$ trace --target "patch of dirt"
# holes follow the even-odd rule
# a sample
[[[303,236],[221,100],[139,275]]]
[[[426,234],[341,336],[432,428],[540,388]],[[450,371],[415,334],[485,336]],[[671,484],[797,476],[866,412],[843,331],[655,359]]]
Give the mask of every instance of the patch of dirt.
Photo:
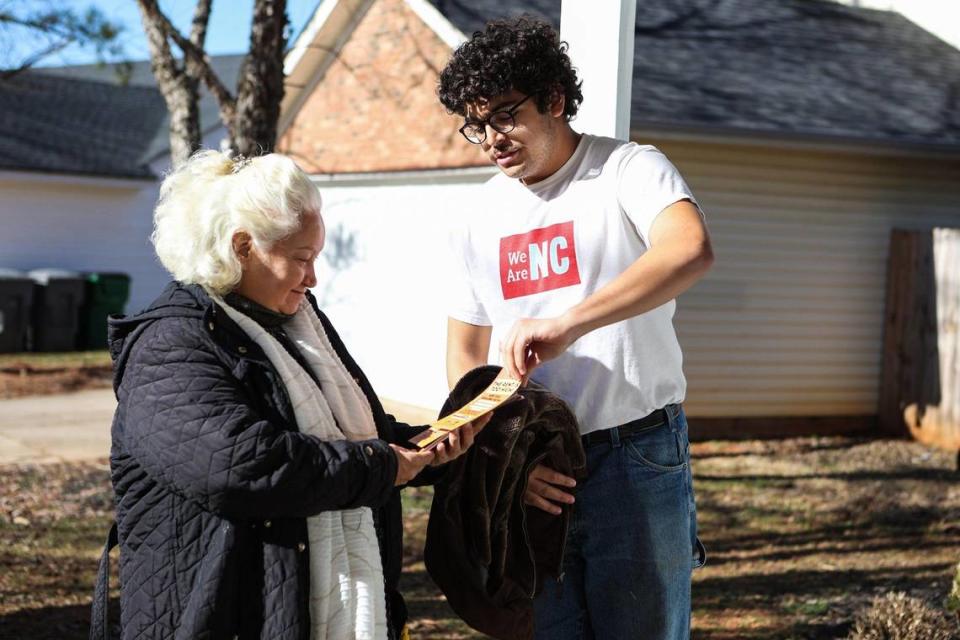
[[[94,463],[31,465],[13,465],[0,467],[0,638],[86,638],[89,632],[89,612],[98,559],[112,519],[113,504],[107,460]],[[115,590],[118,582],[115,574],[111,583]]]
[[[941,610],[960,558],[960,477],[955,468],[954,455],[908,441],[809,438],[730,443],[710,442],[693,445],[695,483],[701,536],[709,552],[708,565],[694,574],[694,638],[714,640],[744,640],[754,638],[845,638],[855,616],[878,595],[900,590]]]
[[[707,442],[692,445],[700,534],[708,550],[708,564],[693,575],[694,640],[815,639],[846,638],[857,613],[868,607],[876,595],[902,591],[941,612],[960,558],[960,481],[953,455],[907,441],[800,438],[780,441]],[[0,466],[0,638],[85,638],[96,564],[112,514],[112,498],[106,461],[100,463]],[[483,638],[458,620],[423,568],[422,551],[432,492],[428,487],[404,491],[405,533],[403,591],[409,605],[413,638],[459,640]]]
[[[0,399],[5,399],[37,395],[44,395],[110,387],[112,383],[112,369],[111,365],[83,366],[40,367],[26,364],[13,363],[0,367]]]

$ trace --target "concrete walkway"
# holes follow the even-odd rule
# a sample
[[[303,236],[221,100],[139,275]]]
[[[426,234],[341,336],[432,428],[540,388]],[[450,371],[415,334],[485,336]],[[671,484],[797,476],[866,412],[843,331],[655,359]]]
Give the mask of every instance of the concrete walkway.
[[[111,420],[116,404],[112,389],[99,389],[71,393],[0,400],[0,464],[70,461],[104,458],[109,457]]]
[[[109,456],[111,423],[116,404],[112,389],[101,389],[73,393],[0,400],[0,464],[41,463],[103,459]],[[423,424],[435,419],[435,413],[423,408],[383,399],[385,409],[401,420],[413,424]]]

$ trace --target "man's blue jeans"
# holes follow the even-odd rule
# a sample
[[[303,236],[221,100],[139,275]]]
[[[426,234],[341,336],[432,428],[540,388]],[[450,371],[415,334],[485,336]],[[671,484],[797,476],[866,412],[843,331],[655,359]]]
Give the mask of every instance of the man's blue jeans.
[[[698,542],[686,418],[680,405],[666,407],[670,422],[624,439],[587,447],[588,478],[579,484],[564,555],[564,575],[561,582],[547,579],[544,589],[535,601],[535,637],[539,640],[677,640],[689,638],[691,570],[704,562],[703,546]]]

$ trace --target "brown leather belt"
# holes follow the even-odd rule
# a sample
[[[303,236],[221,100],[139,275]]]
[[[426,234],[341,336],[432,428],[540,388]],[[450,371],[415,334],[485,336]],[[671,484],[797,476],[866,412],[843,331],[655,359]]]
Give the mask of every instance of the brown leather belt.
[[[670,419],[666,409],[659,409],[646,416],[616,427],[590,432],[580,437],[585,448],[593,445],[612,442],[612,432],[616,432],[621,440],[639,433],[653,429],[667,423]]]

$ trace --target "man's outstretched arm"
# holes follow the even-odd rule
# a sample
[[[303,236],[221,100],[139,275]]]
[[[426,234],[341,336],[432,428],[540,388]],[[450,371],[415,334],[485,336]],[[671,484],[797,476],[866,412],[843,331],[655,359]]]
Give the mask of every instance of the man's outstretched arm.
[[[517,321],[500,346],[503,365],[514,377],[521,377],[540,364],[558,356],[580,337],[598,328],[647,312],[668,302],[689,288],[707,272],[713,263],[713,254],[708,232],[699,211],[691,201],[681,200],[664,209],[653,222],[650,232],[651,247],[617,277],[562,315],[554,318],[536,319],[525,318]]]

